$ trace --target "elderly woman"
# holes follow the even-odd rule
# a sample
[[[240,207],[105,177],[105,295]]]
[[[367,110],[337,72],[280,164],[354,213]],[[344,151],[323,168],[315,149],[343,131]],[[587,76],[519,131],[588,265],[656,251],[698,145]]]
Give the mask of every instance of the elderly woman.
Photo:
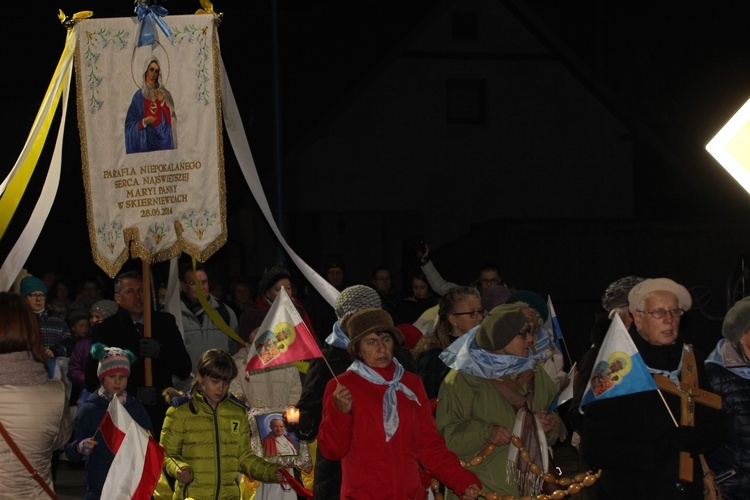
[[[458,458],[445,447],[445,442],[437,432],[423,385],[416,375],[406,371],[393,357],[394,345],[402,340],[402,334],[395,326],[389,314],[381,309],[365,309],[352,315],[345,321],[344,328],[351,340],[347,347],[348,353],[354,361],[346,372],[328,383],[324,396],[323,414],[318,436],[318,445],[323,456],[330,460],[341,460],[342,474],[341,498],[387,498],[410,499],[425,498],[426,491],[420,480],[420,464],[449,488],[467,499],[477,498],[479,486],[477,477],[460,466]]]
[[[712,390],[722,397],[722,417],[725,434],[725,441],[707,457],[710,467],[718,477],[733,470],[735,474],[722,481],[719,485],[724,499],[730,500],[750,498],[750,400],[748,396],[750,392],[750,296],[736,302],[728,312],[723,322],[722,333],[723,337],[705,361],[705,368]]]
[[[53,488],[50,466],[53,452],[61,448],[70,437],[72,425],[63,383],[59,380],[49,380],[47,376],[46,357],[38,322],[30,306],[18,295],[0,292],[0,423],[35,470],[35,476],[30,475],[16,454],[12,451],[5,438],[0,438],[0,483],[2,487],[1,498],[13,498],[36,499],[49,498]]]
[[[516,304],[503,304],[492,309],[479,327],[467,333],[446,350],[441,357],[451,369],[441,386],[436,416],[439,431],[445,437],[447,446],[467,463],[477,456],[484,458],[472,468],[487,489],[500,495],[533,496],[540,493],[542,478],[529,470],[530,464],[521,459],[520,450],[511,444],[512,433],[521,438],[524,449],[529,452],[532,463],[547,471],[549,454],[547,446],[553,444],[558,437],[559,421],[555,413],[545,413],[556,394],[555,384],[530,355],[534,338],[521,307]],[[495,445],[491,453],[485,447],[489,444]]]
[[[435,330],[419,340],[412,351],[418,374],[422,380],[429,398],[437,397],[440,386],[448,370],[439,357],[442,352],[458,338],[479,324],[484,316],[484,312],[479,293],[474,287],[457,286],[447,291],[441,298],[439,303],[438,320]]]

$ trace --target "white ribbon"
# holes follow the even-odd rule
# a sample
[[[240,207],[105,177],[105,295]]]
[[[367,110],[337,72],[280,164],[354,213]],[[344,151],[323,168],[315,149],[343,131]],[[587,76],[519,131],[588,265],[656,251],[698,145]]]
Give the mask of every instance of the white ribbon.
[[[316,272],[295,253],[287,243],[277,226],[261,184],[237,106],[223,61],[220,58],[221,72],[221,85],[224,122],[228,136],[234,152],[246,181],[254,197],[272,230],[280,243],[305,277],[329,304],[333,307],[340,292]]]
[[[76,40],[75,31],[76,27],[68,32],[65,48],[59,64],[59,71],[57,71],[43,102],[23,149],[13,169],[0,186],[0,195],[28,155],[32,144],[40,131],[43,116],[49,112],[54,103],[54,97],[62,85],[63,87],[61,118],[55,145],[46,179],[39,198],[23,231],[0,268],[0,290],[8,290],[15,280],[35,245],[50,211],[58,189],[61,169],[64,126],[65,125]]]

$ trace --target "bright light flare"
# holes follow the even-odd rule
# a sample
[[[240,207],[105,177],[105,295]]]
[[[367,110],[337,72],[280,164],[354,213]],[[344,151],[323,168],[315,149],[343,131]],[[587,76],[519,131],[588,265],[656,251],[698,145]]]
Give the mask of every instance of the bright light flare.
[[[750,193],[750,100],[748,100],[706,146],[707,150],[748,193]]]

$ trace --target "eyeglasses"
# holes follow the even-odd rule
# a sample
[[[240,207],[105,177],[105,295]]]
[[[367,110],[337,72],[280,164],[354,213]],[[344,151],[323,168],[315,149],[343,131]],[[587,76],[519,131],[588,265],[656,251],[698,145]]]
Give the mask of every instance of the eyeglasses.
[[[531,325],[529,325],[527,324],[524,329],[520,331],[517,335],[518,336],[520,336],[524,338],[527,336],[531,335],[532,333]]]
[[[669,310],[661,309],[651,310],[653,311],[638,310],[635,312],[645,313],[650,315],[656,319],[660,319],[664,318],[668,314],[673,318],[679,318],[686,312],[679,308],[674,308]]]
[[[467,315],[472,319],[484,318],[486,314],[484,310],[471,310],[473,311],[451,313],[454,315],[460,316],[463,315]]]
[[[45,294],[40,292],[36,293],[32,293],[27,295],[27,297],[37,300],[40,300],[45,299]]]
[[[486,286],[492,285],[491,286],[497,285],[501,282],[500,281],[499,279],[481,279],[480,278],[479,283]]]

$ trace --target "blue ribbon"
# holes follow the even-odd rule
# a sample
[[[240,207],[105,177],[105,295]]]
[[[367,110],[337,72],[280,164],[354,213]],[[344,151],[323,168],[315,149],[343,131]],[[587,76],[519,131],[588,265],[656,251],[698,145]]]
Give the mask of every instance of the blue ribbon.
[[[162,17],[168,15],[168,11],[164,7],[156,5],[150,6],[139,4],[135,7],[135,12],[141,24],[138,43],[139,47],[146,45],[153,45],[155,42],[155,33],[154,22],[158,25],[167,37],[172,37],[171,31],[167,24],[163,21]]]

